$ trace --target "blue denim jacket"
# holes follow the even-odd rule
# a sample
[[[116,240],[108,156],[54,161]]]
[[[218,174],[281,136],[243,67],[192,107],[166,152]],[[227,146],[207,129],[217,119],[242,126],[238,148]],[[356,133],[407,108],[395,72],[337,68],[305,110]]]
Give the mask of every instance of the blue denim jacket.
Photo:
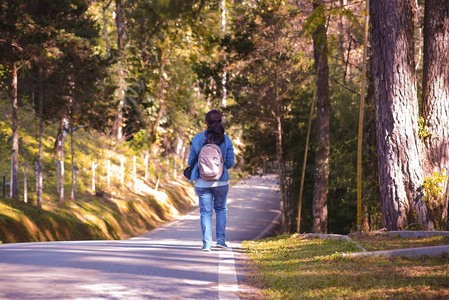
[[[232,167],[235,159],[234,150],[233,144],[230,138],[225,134],[225,139],[223,143],[219,145],[222,152],[224,164],[224,168],[222,176],[217,181],[226,181],[230,179],[228,169]],[[188,160],[188,165],[190,166],[196,161],[200,151],[204,144],[206,139],[205,131],[195,135],[193,139]],[[196,162],[192,172],[191,178],[191,182],[192,182],[199,178],[198,162]]]

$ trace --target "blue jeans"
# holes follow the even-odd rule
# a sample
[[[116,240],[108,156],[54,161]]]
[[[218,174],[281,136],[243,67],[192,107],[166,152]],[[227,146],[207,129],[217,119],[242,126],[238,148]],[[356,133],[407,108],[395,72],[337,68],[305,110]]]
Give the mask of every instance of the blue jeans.
[[[203,240],[203,248],[211,248],[212,244],[212,218],[213,210],[215,210],[216,218],[216,235],[217,241],[221,240],[225,241],[225,232],[227,217],[227,200],[229,189],[229,184],[224,186],[206,188],[195,187],[196,192],[199,197],[200,218]]]

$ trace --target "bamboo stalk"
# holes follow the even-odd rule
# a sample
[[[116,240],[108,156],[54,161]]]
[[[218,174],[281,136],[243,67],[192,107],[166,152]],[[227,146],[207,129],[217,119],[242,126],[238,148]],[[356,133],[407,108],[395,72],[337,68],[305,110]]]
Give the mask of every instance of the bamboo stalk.
[[[367,48],[367,41],[369,26],[369,0],[366,0],[365,19],[364,34],[363,57],[362,72],[361,93],[360,104],[359,119],[358,138],[357,161],[357,229],[360,233],[362,230],[362,170],[362,146],[364,109],[365,103],[365,96],[366,74]]]
[[[300,233],[301,211],[302,205],[302,198],[304,182],[307,158],[309,143],[310,134],[311,128],[311,124],[313,116],[314,108],[314,104],[316,101],[316,94],[317,90],[315,85],[313,96],[308,124],[308,127],[306,140],[306,144],[302,171],[300,188],[299,199],[298,210],[297,229],[297,233]]]

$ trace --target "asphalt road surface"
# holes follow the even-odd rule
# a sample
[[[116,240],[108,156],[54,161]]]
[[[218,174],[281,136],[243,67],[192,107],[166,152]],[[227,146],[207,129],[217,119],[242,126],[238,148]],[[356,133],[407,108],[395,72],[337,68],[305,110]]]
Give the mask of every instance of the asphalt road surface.
[[[132,239],[116,241],[83,241],[7,244],[0,245],[0,299],[238,299],[238,274],[235,261],[240,254],[239,248],[241,241],[261,238],[268,234],[276,224],[279,217],[279,195],[276,177],[272,176],[252,178],[241,182],[231,188],[229,196],[228,210],[227,242],[230,249],[223,250],[214,247],[210,253],[201,251],[202,242],[198,209],[144,235]]]

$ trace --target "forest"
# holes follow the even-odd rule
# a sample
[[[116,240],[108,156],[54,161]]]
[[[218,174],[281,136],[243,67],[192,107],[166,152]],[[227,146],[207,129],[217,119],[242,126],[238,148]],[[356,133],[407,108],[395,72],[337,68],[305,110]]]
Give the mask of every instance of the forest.
[[[169,161],[181,175],[189,152],[190,141],[197,132],[205,129],[204,116],[209,109],[219,109],[224,115],[226,132],[232,139],[239,155],[236,168],[253,177],[267,172],[279,175],[282,232],[350,233],[355,231],[424,229],[446,230],[448,221],[448,185],[446,171],[449,164],[449,0],[399,0],[395,1],[365,0],[199,0],[3,0],[0,4],[0,105],[4,119],[0,119],[0,153],[4,178],[10,178],[8,197],[23,202],[22,190],[28,183],[38,208],[45,201],[75,201],[72,188],[70,198],[64,186],[76,167],[73,163],[73,133],[84,130],[105,143],[104,150],[126,145],[153,162]],[[42,160],[47,155],[58,164],[58,194],[46,195],[43,185],[47,170]],[[24,119],[18,116],[28,111],[35,129],[33,142],[22,140]],[[19,171],[25,162],[34,167],[36,180],[27,181]],[[56,128],[51,138],[53,145],[44,144],[49,127]]]

